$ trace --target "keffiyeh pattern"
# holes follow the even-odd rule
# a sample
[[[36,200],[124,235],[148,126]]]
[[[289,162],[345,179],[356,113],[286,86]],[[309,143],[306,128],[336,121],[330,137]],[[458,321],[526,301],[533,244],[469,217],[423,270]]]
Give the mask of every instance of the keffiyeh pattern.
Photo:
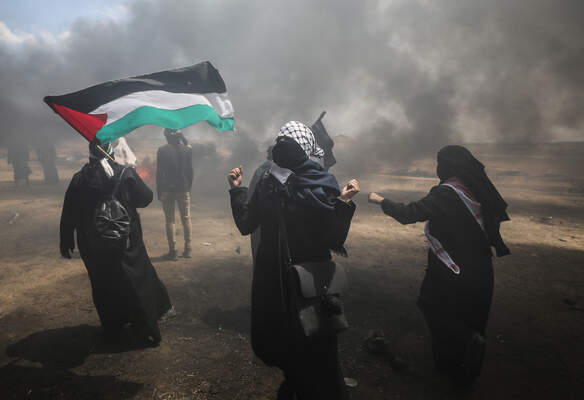
[[[321,158],[324,156],[324,150],[317,145],[314,135],[310,128],[301,122],[294,121],[290,121],[280,128],[280,131],[278,137],[284,136],[292,138],[299,144],[309,157],[311,156]]]

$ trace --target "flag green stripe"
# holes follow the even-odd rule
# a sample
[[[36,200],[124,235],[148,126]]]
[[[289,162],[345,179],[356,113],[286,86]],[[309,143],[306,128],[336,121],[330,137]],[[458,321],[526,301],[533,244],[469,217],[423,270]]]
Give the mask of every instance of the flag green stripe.
[[[149,106],[140,107],[132,111],[121,118],[110,124],[105,125],[97,132],[96,137],[103,143],[107,143],[119,138],[127,134],[133,130],[145,124],[152,124],[171,129],[181,129],[198,122],[205,121],[212,127],[221,132],[226,131],[233,130],[233,118],[221,118],[213,108],[207,105],[199,104],[175,110],[167,110]]]

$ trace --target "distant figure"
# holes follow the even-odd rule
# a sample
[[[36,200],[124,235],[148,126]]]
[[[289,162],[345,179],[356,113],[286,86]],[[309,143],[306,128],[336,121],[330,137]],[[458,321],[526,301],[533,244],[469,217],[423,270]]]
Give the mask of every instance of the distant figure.
[[[81,170],[74,175],[65,195],[60,225],[60,250],[63,257],[70,258],[74,247],[74,231],[77,235],[77,244],[91,281],[94,303],[100,319],[105,339],[112,341],[117,339],[125,323],[131,323],[134,330],[146,344],[157,345],[161,339],[157,321],[171,306],[165,286],[159,279],[146,251],[143,241],[140,219],[136,208],[146,207],[152,201],[153,193],[143,182],[133,168],[126,168],[107,159],[103,153],[92,143],[90,147],[90,160]],[[97,207],[114,195],[129,213],[129,235],[118,248],[106,242],[97,232]],[[103,145],[107,152],[112,155],[111,145]]]
[[[266,173],[262,173],[250,199],[247,188],[241,186],[243,174],[242,167],[233,169],[228,176],[233,217],[240,232],[246,236],[261,227],[253,274],[251,308],[251,339],[254,353],[268,365],[278,367],[283,371],[285,379],[278,392],[278,399],[345,399],[347,395],[338,358],[337,331],[329,331],[316,338],[306,336],[302,330],[298,313],[294,311],[286,289],[288,280],[284,272],[286,263],[327,262],[331,260],[331,250],[342,247],[348,233],[355,206],[351,199],[359,192],[359,183],[353,179],[341,190],[334,176],[327,172],[317,163],[309,159],[310,156],[322,156],[322,151],[316,144],[313,134],[306,125],[296,122],[290,122],[282,127],[272,152],[274,161]],[[332,314],[338,313],[339,301],[337,297],[327,294],[320,299],[327,306],[326,311]],[[280,222],[279,214],[284,222],[291,261],[285,258],[281,244],[280,228],[285,228]]]
[[[21,186],[29,186],[29,176],[32,172],[29,166],[29,150],[25,140],[20,137],[11,137],[8,142],[7,155],[7,162],[13,166],[14,182],[16,187]]]
[[[437,173],[441,184],[432,188],[427,196],[420,200],[406,205],[386,199],[373,192],[369,196],[369,201],[381,205],[382,211],[404,225],[428,220],[425,231],[429,242],[428,267],[420,291],[418,305],[424,315],[432,336],[432,347],[437,370],[446,373],[456,381],[465,385],[480,375],[485,350],[485,333],[493,292],[493,272],[491,246],[495,248],[498,257],[510,254],[499,232],[500,222],[509,220],[506,210],[507,205],[487,176],[481,163],[463,146],[446,146],[439,151],[437,157]]]
[[[57,156],[54,144],[51,139],[44,135],[41,135],[35,139],[36,148],[35,148],[38,160],[42,167],[45,181],[45,183],[53,185],[59,183],[58,171],[57,173],[56,162]]]
[[[192,258],[190,207],[190,192],[193,180],[192,149],[180,131],[165,129],[164,134],[168,143],[157,150],[157,170],[156,181],[158,198],[162,203],[166,224],[166,230],[169,248],[169,252],[164,256],[168,260],[177,260],[177,254],[175,240],[175,203],[177,204],[183,227],[185,244],[182,257]]]

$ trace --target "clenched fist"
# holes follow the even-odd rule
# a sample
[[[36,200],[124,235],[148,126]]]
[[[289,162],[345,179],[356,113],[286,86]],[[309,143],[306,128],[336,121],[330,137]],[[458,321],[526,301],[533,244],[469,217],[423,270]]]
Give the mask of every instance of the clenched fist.
[[[377,204],[381,204],[384,199],[383,197],[374,192],[371,192],[368,197],[368,201],[371,203]]]
[[[243,175],[243,168],[241,165],[237,168],[232,169],[228,175],[228,181],[231,188],[236,188],[240,186],[242,181]]]
[[[356,179],[352,179],[348,181],[348,182],[342,190],[339,199],[345,202],[349,202],[354,196],[360,192],[360,188],[359,181]]]

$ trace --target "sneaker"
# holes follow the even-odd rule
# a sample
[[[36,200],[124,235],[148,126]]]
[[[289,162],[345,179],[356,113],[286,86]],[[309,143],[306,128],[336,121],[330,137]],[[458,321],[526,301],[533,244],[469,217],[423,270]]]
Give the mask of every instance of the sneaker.
[[[176,250],[170,250],[168,253],[164,254],[163,258],[167,260],[173,261],[177,261],[178,259]]]
[[[183,253],[182,256],[184,258],[192,258],[192,253],[190,248],[185,248]]]
[[[161,323],[164,323],[168,321],[169,318],[173,318],[176,317],[177,314],[175,309],[174,306],[170,306],[172,307],[164,313],[159,319],[160,324]]]

